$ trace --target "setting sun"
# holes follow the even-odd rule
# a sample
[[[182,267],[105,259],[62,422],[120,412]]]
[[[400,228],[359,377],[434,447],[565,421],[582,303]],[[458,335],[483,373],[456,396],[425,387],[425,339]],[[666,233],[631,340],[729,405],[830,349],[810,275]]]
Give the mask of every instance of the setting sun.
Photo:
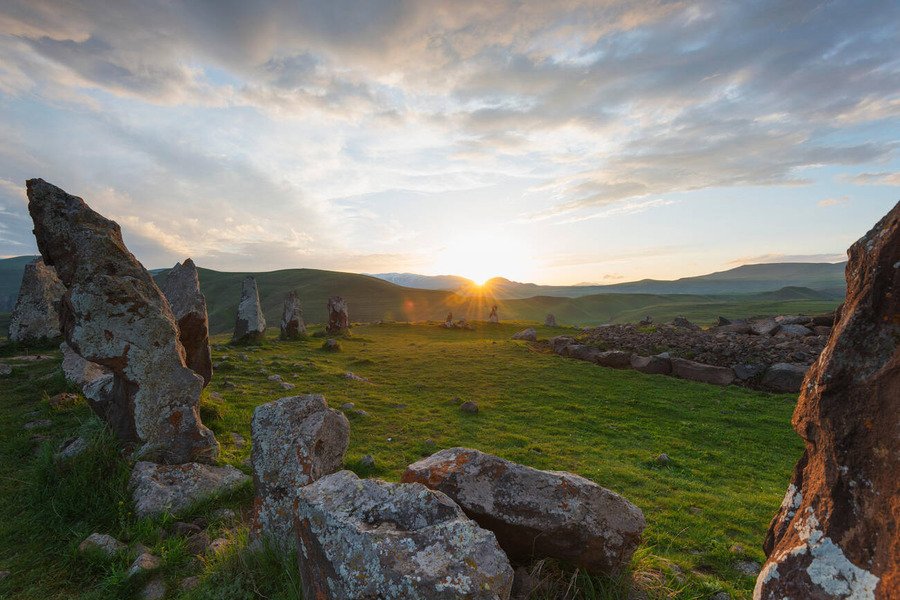
[[[484,285],[489,279],[499,276],[510,278],[523,278],[528,270],[530,259],[524,245],[503,232],[482,230],[455,237],[442,248],[435,261],[433,269],[435,273],[452,273],[469,279],[479,286]]]

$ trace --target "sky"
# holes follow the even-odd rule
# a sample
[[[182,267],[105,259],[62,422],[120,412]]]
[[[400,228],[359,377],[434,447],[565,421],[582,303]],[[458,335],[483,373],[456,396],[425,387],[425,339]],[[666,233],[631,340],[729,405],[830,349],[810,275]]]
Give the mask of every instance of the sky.
[[[613,283],[644,278],[674,279],[759,262],[836,262],[900,197],[900,3],[869,1],[603,1],[293,1],[193,0],[84,1],[4,0],[0,8],[0,257],[36,253],[23,187],[26,179],[38,176],[86,200],[94,209],[120,223],[127,246],[149,268],[165,267],[190,256],[201,266],[236,272],[302,267],[373,273],[457,274],[480,280],[493,276],[548,284]]]

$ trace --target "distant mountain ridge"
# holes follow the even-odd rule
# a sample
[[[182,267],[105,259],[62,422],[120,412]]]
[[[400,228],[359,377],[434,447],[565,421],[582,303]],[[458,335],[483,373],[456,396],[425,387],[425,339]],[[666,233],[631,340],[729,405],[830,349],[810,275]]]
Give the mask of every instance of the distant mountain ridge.
[[[453,275],[440,275],[434,276],[422,275],[411,273],[401,273],[394,272],[390,273],[366,274],[368,275],[400,286],[419,289],[453,291],[469,286],[474,285],[474,282],[464,277]]]

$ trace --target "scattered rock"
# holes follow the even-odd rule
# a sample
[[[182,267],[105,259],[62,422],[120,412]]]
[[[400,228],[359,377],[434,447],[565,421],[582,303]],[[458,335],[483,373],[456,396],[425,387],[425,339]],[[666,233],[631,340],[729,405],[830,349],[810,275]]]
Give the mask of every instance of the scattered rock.
[[[99,533],[93,533],[80,543],[79,548],[80,552],[98,551],[110,556],[127,549],[127,546],[111,536]]]
[[[753,364],[736,364],[732,369],[737,379],[741,381],[747,381],[756,378],[766,370],[765,365]]]
[[[169,533],[169,537],[190,537],[202,531],[202,528],[197,524],[178,521],[171,526]]]
[[[206,301],[200,289],[199,274],[193,261],[189,258],[182,263],[177,263],[169,272],[160,287],[168,302],[177,323],[179,340],[185,349],[185,365],[204,379],[204,386],[208,385],[212,377],[212,366],[209,339],[209,328]]]
[[[569,345],[575,343],[575,339],[570,336],[555,336],[549,340],[550,346],[554,353],[558,354],[562,354],[563,350]]]
[[[298,339],[306,334],[306,327],[302,315],[302,311],[296,291],[292,290],[286,296],[284,300],[282,317],[280,325],[280,335],[281,339],[286,340]]]
[[[374,468],[375,464],[374,458],[368,454],[362,457],[360,461],[360,465],[365,468],[371,469]]]
[[[235,490],[250,479],[240,471],[229,465],[219,467],[195,463],[188,463],[176,465],[161,465],[143,461],[136,463],[130,478],[130,485],[135,506],[135,514],[140,518],[157,516],[165,513],[178,514],[195,503],[217,495]]]
[[[282,377],[280,375],[274,374],[267,377],[267,380],[271,382],[280,382],[282,381]]]
[[[616,574],[626,568],[640,540],[645,523],[642,512],[624,498],[578,475],[562,472],[543,471],[520,465],[473,449],[453,448],[438,452],[409,466],[402,478],[402,482],[418,482],[445,493],[460,505],[469,516],[495,533],[500,544],[512,560],[523,563],[535,558],[551,557],[571,562],[593,573]]]
[[[804,326],[799,324],[782,324],[777,330],[775,334],[792,337],[802,337],[814,334],[811,330]]]
[[[805,365],[800,365],[784,363],[778,363],[771,366],[766,370],[760,383],[761,387],[776,392],[795,393],[800,391],[803,380],[809,367]]]
[[[364,417],[368,416],[368,412],[362,409],[356,409],[352,411],[354,415],[361,416],[359,417]]]
[[[283,390],[287,391],[291,390],[295,388],[295,385],[287,382],[281,382],[278,386]]]
[[[346,402],[341,405],[340,409],[343,411],[347,411],[352,410],[355,406],[355,404],[351,402]]]
[[[544,323],[546,327],[557,327],[557,323],[555,315],[551,313],[548,313],[545,318],[545,323]]]
[[[476,414],[479,412],[479,408],[476,402],[472,401],[466,401],[460,405],[460,410],[465,413],[472,414]]]
[[[11,375],[12,373],[12,368],[10,365],[6,364],[0,363],[0,377],[6,377]]]
[[[632,355],[631,362],[631,368],[640,372],[647,374],[662,374],[667,375],[671,374],[672,368],[671,362],[669,358],[660,356],[653,356],[643,357],[645,356]]]
[[[445,495],[417,484],[396,484],[370,479],[360,479],[348,471],[340,471],[299,489],[296,515],[299,545],[298,556],[304,595],[308,598],[414,598],[439,600],[460,598],[493,600],[508,597],[512,586],[513,572],[494,535],[476,525]]]
[[[731,600],[731,595],[726,592],[722,591],[715,593],[714,595],[710,597],[710,600]]]
[[[56,409],[76,404],[79,400],[78,394],[62,392],[51,397],[48,402],[51,408]]]
[[[143,587],[140,596],[141,600],[163,600],[165,597],[168,590],[166,583],[162,577],[154,577]]]
[[[21,427],[25,430],[45,429],[52,426],[53,422],[48,419],[40,419],[38,420],[34,420],[26,423]]]
[[[0,571],[0,583],[11,575],[11,572],[7,570],[2,570],[4,571]]]
[[[514,334],[511,339],[517,340],[521,340],[535,342],[537,341],[537,331],[533,328],[528,328]]]
[[[687,329],[692,331],[696,331],[700,330],[700,327],[694,324],[687,319],[679,316],[673,320],[672,325],[675,327]]]
[[[809,384],[802,389],[791,423],[805,442],[805,451],[797,464],[780,509],[772,521],[763,547],[768,558],[757,580],[754,599],[773,600],[786,597],[825,600],[855,598],[886,600],[897,596],[900,585],[897,537],[897,499],[900,488],[900,454],[896,453],[900,416],[900,285],[900,202],[848,251],[846,299],[825,350],[807,375]]]
[[[267,536],[279,545],[286,546],[292,542],[294,535],[293,507],[299,489],[322,477],[340,469],[349,443],[349,422],[342,413],[328,407],[324,397],[320,395],[305,395],[284,398],[256,407],[252,420],[252,463],[256,493],[255,512],[251,532],[255,541]]]
[[[239,448],[243,448],[246,444],[246,439],[240,434],[236,432],[230,432],[230,436],[235,447]]]
[[[728,385],[734,381],[735,377],[734,372],[729,368],[713,366],[679,358],[671,358],[673,375],[685,379],[718,385]]]
[[[234,521],[237,517],[237,513],[233,510],[229,508],[221,508],[217,509],[211,513],[211,517],[216,520],[223,521]]]
[[[351,372],[346,372],[343,377],[346,379],[359,382],[369,383],[369,380],[367,378],[359,376]]]
[[[498,309],[497,305],[493,305],[490,312],[489,317],[489,323],[499,323],[499,318]]]
[[[253,276],[247,276],[242,283],[242,289],[237,311],[236,321],[232,339],[232,343],[257,343],[265,338],[266,320],[260,305],[257,283]]]
[[[327,307],[328,313],[328,322],[325,331],[329,334],[339,334],[347,332],[350,327],[350,323],[347,305],[344,299],[339,296],[333,296],[328,299]]]
[[[734,564],[735,569],[743,575],[748,576],[757,576],[759,573],[761,567],[757,562],[753,561],[739,561]]]
[[[70,459],[83,453],[89,446],[88,440],[81,436],[77,437],[73,437],[66,440],[61,444],[56,454],[56,458],[60,460],[65,460]]]
[[[100,401],[88,397],[91,407],[123,441],[139,444],[138,455],[166,462],[213,461],[218,454],[218,445],[212,432],[201,424],[197,407],[204,380],[185,365],[183,348],[178,339],[178,329],[168,304],[152,277],[125,247],[119,226],[90,209],[83,200],[39,179],[27,181],[28,208],[34,223],[35,237],[45,263],[53,266],[67,290],[62,301],[62,322],[67,344],[88,361],[102,364],[112,370],[114,382]]]
[[[211,541],[209,535],[204,531],[199,531],[188,538],[185,545],[188,552],[194,555],[201,555],[205,553],[210,545]]]
[[[179,589],[183,592],[189,591],[194,589],[198,587],[200,583],[200,576],[190,576],[182,580],[179,585]]]
[[[25,266],[17,300],[11,315],[8,334],[11,341],[20,342],[31,342],[54,339],[61,337],[60,324],[60,304],[66,289],[53,268],[44,264],[43,260],[39,258]]]
[[[663,453],[656,457],[656,462],[661,465],[668,465],[671,461],[670,457],[665,453]]]
[[[750,332],[755,335],[760,335],[764,336],[771,335],[779,328],[779,323],[776,322],[774,318],[769,318],[765,319],[750,322]]]
[[[323,350],[331,352],[337,352],[341,351],[341,345],[337,339],[329,338],[325,340],[322,346]]]
[[[220,537],[213,540],[210,544],[208,548],[208,554],[216,554],[222,551],[226,547],[231,543],[227,538]]]
[[[595,363],[601,351],[596,347],[584,344],[570,344],[564,347],[561,354],[570,358]]]
[[[828,326],[813,326],[813,333],[818,336],[822,336],[826,337],[830,336],[832,331],[832,327]]]
[[[161,560],[157,557],[149,553],[142,553],[133,562],[129,568],[128,573],[128,577],[132,577],[146,573],[155,570],[161,566]]]

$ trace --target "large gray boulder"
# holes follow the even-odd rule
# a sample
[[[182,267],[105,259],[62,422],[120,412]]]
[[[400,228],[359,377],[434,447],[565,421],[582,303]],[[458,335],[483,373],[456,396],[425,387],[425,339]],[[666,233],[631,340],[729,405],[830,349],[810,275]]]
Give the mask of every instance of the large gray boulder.
[[[322,395],[303,395],[283,398],[257,407],[254,411],[251,424],[252,440],[252,453],[251,458],[257,499],[251,533],[255,541],[267,536],[282,547],[288,547],[294,540],[292,511],[298,490],[325,475],[331,474],[341,468],[349,442],[350,425],[344,414],[329,407]]]
[[[644,356],[634,355],[631,359],[631,368],[640,372],[648,374],[662,374],[667,375],[671,374],[672,368],[672,364],[669,358],[657,355],[651,356]]]
[[[621,496],[573,473],[537,470],[472,449],[453,448],[440,451],[409,466],[402,477],[402,482],[417,482],[447,494],[472,518],[495,533],[500,544],[513,561],[526,562],[536,558],[553,557],[573,563],[593,573],[617,574],[627,567],[640,539],[646,523],[641,510]]]
[[[418,484],[397,484],[369,479],[361,480],[352,472],[340,471],[299,489],[296,516],[299,543],[298,558],[305,598],[344,600],[371,598],[405,600],[508,599],[512,586],[513,572],[493,533],[481,528],[445,495]]]
[[[760,386],[771,391],[789,393],[799,393],[803,380],[810,366],[787,363],[777,363],[767,368],[763,375]]]
[[[186,352],[185,364],[203,378],[205,387],[212,379],[212,365],[209,341],[209,327],[206,300],[200,289],[199,274],[193,261],[189,258],[182,263],[176,263],[166,276],[160,287],[167,300],[178,325],[179,339]]]
[[[81,388],[83,388],[98,379],[105,376],[111,376],[111,370],[99,364],[90,362],[86,360],[72,349],[66,342],[61,342],[60,347],[63,358],[61,367],[63,371],[65,379],[69,382]]]
[[[235,326],[232,341],[239,343],[251,343],[259,341],[265,337],[266,321],[260,303],[256,279],[252,276],[248,276],[243,280],[241,295],[237,310]]]
[[[729,385],[735,380],[735,374],[731,368],[721,367],[701,363],[681,358],[671,358],[672,370],[672,374],[677,377],[694,381],[718,385]]]
[[[130,479],[130,485],[136,514],[139,518],[160,516],[165,513],[176,515],[200,501],[233,491],[247,482],[249,478],[239,470],[229,465],[219,467],[196,463],[189,463],[174,465],[162,465],[144,461],[135,464]]]
[[[54,339],[61,337],[60,324],[60,303],[66,289],[53,268],[46,265],[42,259],[37,259],[25,266],[17,301],[13,310],[9,326],[9,339],[18,342],[29,342]]]
[[[67,344],[86,360],[103,365],[112,371],[114,382],[107,402],[92,404],[92,408],[105,420],[120,439],[136,446],[137,456],[166,463],[212,462],[218,454],[218,445],[212,432],[202,424],[197,408],[204,380],[186,366],[175,320],[167,302],[151,276],[126,248],[118,225],[90,209],[84,201],[40,179],[27,181],[28,206],[38,247],[46,264],[53,266],[67,290],[61,304],[63,329]]]
[[[512,339],[517,340],[521,340],[534,342],[537,341],[537,331],[533,328],[528,328],[515,333],[512,337]]]
[[[350,322],[347,304],[345,300],[339,296],[334,296],[329,298],[327,302],[328,320],[326,327],[326,332],[330,334],[337,334],[344,333],[350,329]]]
[[[611,368],[622,369],[626,369],[631,367],[632,355],[630,352],[613,350],[600,352],[595,356],[595,361],[598,365]]]
[[[291,290],[286,296],[283,305],[283,312],[280,327],[280,337],[285,340],[296,339],[306,334],[306,327],[303,319],[301,306],[296,291]]]

